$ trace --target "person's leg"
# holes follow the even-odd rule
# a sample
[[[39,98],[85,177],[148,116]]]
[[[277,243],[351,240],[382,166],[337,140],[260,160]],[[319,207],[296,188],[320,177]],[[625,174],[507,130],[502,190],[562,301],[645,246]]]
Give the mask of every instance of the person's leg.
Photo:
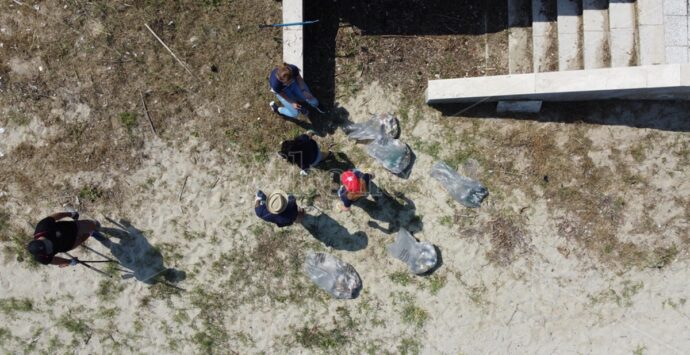
[[[283,106],[283,107],[278,108],[278,112],[283,115],[290,118],[296,118],[299,114],[299,112],[286,100],[281,96],[280,95],[276,95],[276,96]]]
[[[100,228],[100,224],[96,221],[90,220],[76,220],[77,226],[77,235],[75,243],[73,248],[76,248],[89,238],[93,232],[95,232]]]

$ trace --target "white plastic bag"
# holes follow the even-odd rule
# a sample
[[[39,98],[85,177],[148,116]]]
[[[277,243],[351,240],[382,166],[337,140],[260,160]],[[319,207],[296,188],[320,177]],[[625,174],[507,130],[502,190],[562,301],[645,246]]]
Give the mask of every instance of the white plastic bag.
[[[383,126],[379,126],[379,134],[375,140],[367,145],[367,153],[387,169],[395,174],[399,174],[405,171],[412,161],[412,153],[409,147],[404,143],[396,139],[389,137],[385,132]]]
[[[436,250],[432,244],[425,242],[419,242],[406,230],[401,228],[394,243],[388,246],[389,253],[394,257],[406,263],[410,271],[415,274],[422,274],[432,269],[438,262]]]
[[[308,252],[305,262],[305,271],[312,281],[319,287],[338,299],[351,299],[357,297],[362,285],[361,279],[352,265],[343,262],[334,256],[324,253],[320,253]]]
[[[488,194],[488,190],[481,183],[462,176],[443,162],[439,160],[432,168],[430,175],[439,181],[443,186],[453,197],[457,201],[463,205],[470,208],[478,208],[483,200]]]
[[[392,113],[382,113],[373,116],[372,118],[367,121],[350,125],[346,127],[346,131],[348,134],[348,138],[359,141],[370,141],[376,139],[380,131],[381,126],[383,126],[384,132],[390,137],[396,139],[400,136],[400,128],[398,119]]]

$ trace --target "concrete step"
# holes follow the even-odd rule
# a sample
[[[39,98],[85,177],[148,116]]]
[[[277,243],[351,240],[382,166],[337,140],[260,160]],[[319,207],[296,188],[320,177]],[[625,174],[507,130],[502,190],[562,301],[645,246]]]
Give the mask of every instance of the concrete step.
[[[508,17],[507,4],[506,0],[486,0],[484,3],[484,30],[486,42],[486,61],[485,63],[486,75],[500,75],[509,73],[509,46],[508,31],[505,31],[505,26],[508,21]]]
[[[583,69],[583,58],[582,13],[581,1],[575,0],[557,0],[559,64],[559,71]]]
[[[508,18],[509,34],[508,38],[509,50],[509,73],[513,74],[526,73],[530,73],[533,71],[532,48],[531,9],[531,0],[508,0]]]
[[[493,102],[511,100],[576,101],[613,99],[690,100],[690,64],[667,64],[659,65],[609,68],[522,74],[455,79],[435,80],[429,81],[426,98],[427,104],[462,103]]]
[[[557,9],[556,2],[552,0],[532,0],[532,30],[533,52],[533,67],[535,72],[546,72],[558,70],[558,43],[557,18]]]
[[[583,28],[584,50],[584,69],[593,69],[610,67],[609,32],[609,19],[608,0],[583,0]]]
[[[663,0],[637,0],[637,19],[639,44],[638,48],[640,65],[648,65],[665,64],[664,28],[663,21]]]
[[[688,39],[690,28],[688,22],[688,4],[687,0],[664,0],[663,7],[665,35],[665,58],[667,63],[688,63],[690,60],[690,51]]]
[[[625,67],[638,65],[637,42],[637,31],[635,2],[619,2],[622,0],[609,0],[609,7],[610,42],[611,58],[611,67]]]

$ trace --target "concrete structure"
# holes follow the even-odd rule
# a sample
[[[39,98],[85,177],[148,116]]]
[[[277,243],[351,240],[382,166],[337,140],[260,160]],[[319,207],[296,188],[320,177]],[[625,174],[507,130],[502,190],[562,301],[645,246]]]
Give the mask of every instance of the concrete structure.
[[[506,0],[508,15],[508,68],[494,72],[511,74],[472,78],[437,80],[428,81],[427,103],[517,100],[586,100],[615,98],[648,99],[690,99],[690,45],[689,0]]]
[[[657,100],[674,99],[690,99],[690,64],[669,64],[667,65],[645,66],[539,73],[519,74],[485,77],[437,80],[430,81],[427,91],[427,103],[432,104],[463,102],[519,100],[570,101],[607,99],[653,99]]]
[[[303,72],[304,70],[303,54],[304,52],[304,37],[303,26],[289,26],[283,28],[283,61],[287,63],[297,65]],[[303,5],[302,0],[282,0],[282,7],[283,23],[303,22]]]

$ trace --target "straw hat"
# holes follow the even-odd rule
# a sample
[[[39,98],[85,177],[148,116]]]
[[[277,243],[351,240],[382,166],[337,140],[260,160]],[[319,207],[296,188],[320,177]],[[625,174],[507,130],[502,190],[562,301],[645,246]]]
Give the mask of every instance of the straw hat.
[[[272,214],[279,214],[284,211],[287,207],[288,201],[288,195],[281,191],[277,191],[270,194],[267,200],[267,207],[268,211]]]

